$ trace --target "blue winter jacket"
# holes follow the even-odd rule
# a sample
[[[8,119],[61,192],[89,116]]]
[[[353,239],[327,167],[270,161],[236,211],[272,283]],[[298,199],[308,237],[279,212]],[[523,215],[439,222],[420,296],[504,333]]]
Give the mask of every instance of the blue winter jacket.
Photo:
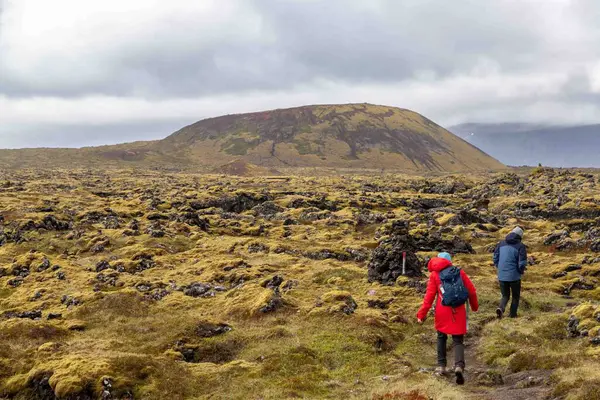
[[[510,233],[506,238],[506,239],[498,244],[494,252],[493,260],[496,267],[499,281],[518,281],[524,273],[527,266],[527,252],[520,236],[514,233]]]

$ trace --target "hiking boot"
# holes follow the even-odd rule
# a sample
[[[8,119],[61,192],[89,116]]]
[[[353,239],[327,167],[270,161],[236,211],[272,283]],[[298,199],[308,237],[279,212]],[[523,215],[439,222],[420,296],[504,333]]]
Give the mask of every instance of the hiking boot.
[[[447,371],[446,367],[445,367],[439,366],[441,367],[437,367],[435,371],[436,375],[441,376],[445,376],[447,372]]]
[[[501,308],[497,308],[496,311],[496,315],[498,319],[502,319],[503,316],[503,312]]]
[[[464,368],[460,366],[456,366],[454,371],[455,373],[456,378],[456,382],[458,385],[462,385],[465,383],[464,374]]]

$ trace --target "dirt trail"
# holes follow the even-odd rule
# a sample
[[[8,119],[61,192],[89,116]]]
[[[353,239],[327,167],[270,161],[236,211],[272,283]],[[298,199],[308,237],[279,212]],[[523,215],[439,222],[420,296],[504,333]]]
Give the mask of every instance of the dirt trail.
[[[465,399],[474,400],[525,400],[546,399],[551,389],[547,384],[552,371],[544,370],[534,370],[515,373],[505,373],[489,366],[479,358],[479,351],[481,327],[474,327],[465,340],[465,357],[466,367],[465,374],[466,384],[460,388],[465,392]],[[449,374],[448,379],[454,381],[454,374]],[[482,326],[489,321],[482,321]]]
[[[541,370],[526,371],[515,373],[503,374],[486,365],[478,356],[478,347],[480,338],[476,337],[467,338],[466,345],[466,352],[465,356],[467,368],[465,373],[466,383],[463,387],[466,395],[465,399],[498,400],[523,400],[546,399],[550,389],[547,384],[551,371]]]

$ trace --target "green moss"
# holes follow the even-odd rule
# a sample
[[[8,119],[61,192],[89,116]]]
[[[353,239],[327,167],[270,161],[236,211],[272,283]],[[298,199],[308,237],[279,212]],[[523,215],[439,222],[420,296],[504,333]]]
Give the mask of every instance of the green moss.
[[[567,324],[567,317],[563,315],[559,315],[550,317],[542,322],[536,332],[537,335],[545,339],[556,339],[558,340],[567,338],[567,333],[565,328]]]
[[[554,379],[559,381],[554,388],[552,392],[553,395],[558,398],[563,398],[567,400],[584,400],[600,398],[600,380],[596,377],[591,377],[588,379],[581,377],[571,380],[561,380],[559,374],[555,374]]]
[[[401,278],[392,286],[368,282],[365,263],[353,261],[343,249],[374,249],[386,231],[382,225],[379,232],[355,229],[357,210],[364,208],[385,214],[388,227],[396,220],[408,221],[412,234],[425,237],[444,228],[427,224],[427,219],[444,217],[470,205],[472,194],[443,196],[452,203],[443,213],[418,213],[409,204],[417,196],[423,196],[449,177],[419,177],[344,170],[333,171],[284,169],[285,179],[188,174],[165,171],[10,171],[11,186],[0,191],[5,232],[10,235],[29,220],[40,221],[46,213],[38,212],[40,205],[53,205],[57,219],[75,223],[72,231],[31,230],[21,242],[10,240],[0,247],[0,262],[5,269],[0,281],[1,312],[42,310],[42,320],[7,318],[0,321],[0,395],[14,399],[33,397],[34,379],[54,376],[52,383],[61,395],[98,398],[103,378],[112,378],[115,398],[130,392],[137,398],[246,399],[249,393],[264,399],[307,398],[369,399],[375,394],[409,393],[415,389],[432,398],[459,399],[470,397],[473,386],[457,387],[417,371],[436,365],[434,318],[418,326],[414,316],[423,298],[411,278]],[[500,230],[473,225],[444,235],[450,240],[455,232],[471,242],[478,253],[456,255],[456,263],[469,274],[477,287],[481,312],[470,315],[470,366],[487,362],[503,373],[553,367],[556,377],[551,383],[566,388],[565,396],[593,396],[599,350],[587,337],[567,338],[566,328],[574,303],[589,301],[573,311],[591,335],[598,335],[596,290],[573,289],[568,300],[561,290],[581,277],[594,286],[597,264],[582,263],[584,256],[595,257],[585,247],[566,255],[542,245],[546,235],[576,221],[522,220],[514,217],[515,202],[537,199],[547,211],[554,198],[541,193],[569,189],[571,198],[600,199],[599,190],[574,174],[568,178],[557,176],[528,178],[526,194],[515,193],[511,184],[492,184],[499,192],[490,198],[489,211],[477,210],[488,217],[498,216]],[[537,263],[529,267],[524,279],[520,318],[496,321],[492,315],[500,296],[489,250],[516,224],[523,224],[527,232],[525,241]],[[296,197],[305,201],[275,217],[265,217],[252,207],[266,199],[285,208]],[[494,177],[453,176],[477,193],[488,188]],[[322,220],[293,224],[312,207],[329,208],[332,200],[338,211],[325,211]],[[225,213],[218,207],[203,208],[207,200],[240,201],[238,213]],[[183,289],[194,282],[210,285],[214,289],[199,298],[187,295]],[[210,220],[208,232],[184,221],[188,212]],[[158,223],[165,236],[152,238],[147,230],[156,223],[146,217],[158,214],[165,216]],[[573,263],[581,263],[583,270],[552,279],[554,273]],[[118,215],[122,228],[105,230],[105,215]],[[233,329],[210,336],[208,325],[224,323]],[[369,300],[392,300],[387,309],[369,308]],[[314,254],[322,249],[345,256],[323,260]],[[136,267],[144,257],[152,256],[153,263],[148,269]],[[254,139],[250,133],[239,131],[236,137],[248,143]],[[90,249],[105,240],[110,245],[93,253]],[[271,248],[270,252],[248,250],[257,244]],[[61,301],[65,295],[82,301],[74,305]],[[490,397],[492,389],[481,388],[477,394]],[[52,267],[39,270],[45,255]],[[573,239],[578,240],[585,235],[573,228]],[[46,320],[49,313],[63,314],[59,319]],[[350,114],[342,118],[349,124],[357,123]],[[434,256],[437,252],[419,252],[422,257]],[[596,221],[584,219],[575,223],[586,225]],[[474,240],[472,232],[486,233]],[[117,281],[101,281],[110,275]],[[137,229],[129,228],[135,217]],[[25,274],[22,281],[12,274]]]
[[[248,151],[257,147],[260,142],[256,139],[252,140],[247,140],[243,138],[231,138],[223,143],[220,148],[226,153],[232,155],[247,155]]]
[[[284,353],[272,355],[266,358],[262,365],[261,372],[261,377],[274,380],[276,384],[286,391],[288,396],[299,397],[319,397],[323,395],[327,392],[324,383],[330,379],[330,374],[324,366],[322,359],[316,351],[306,346],[301,345],[287,349]]]
[[[294,144],[296,149],[300,155],[305,155],[312,154],[322,156],[323,154],[320,149],[319,146],[312,142],[305,140],[295,139]]]
[[[303,125],[302,125],[298,128],[298,132],[301,133],[308,133],[312,132],[312,126],[307,124]]]
[[[141,295],[133,291],[131,292],[123,292],[107,294],[96,300],[91,300],[87,302],[77,311],[76,315],[80,318],[96,321],[101,324],[106,323],[119,317],[132,318],[139,318],[147,316],[149,312],[149,303],[143,299]]]
[[[333,278],[337,278],[345,282],[352,282],[358,279],[364,279],[364,273],[356,270],[352,270],[347,268],[333,268],[322,271],[316,272],[313,277],[313,282],[320,284],[325,284]]]
[[[577,307],[573,310],[572,315],[573,315],[579,319],[583,320],[586,319],[592,319],[597,310],[599,308],[590,303],[586,303]]]
[[[542,369],[549,370],[561,367],[567,367],[572,365],[572,360],[569,355],[559,354],[546,354],[539,351],[539,349],[529,350],[525,351],[521,350],[518,351],[510,357],[507,366],[509,370],[516,373],[521,371]]]

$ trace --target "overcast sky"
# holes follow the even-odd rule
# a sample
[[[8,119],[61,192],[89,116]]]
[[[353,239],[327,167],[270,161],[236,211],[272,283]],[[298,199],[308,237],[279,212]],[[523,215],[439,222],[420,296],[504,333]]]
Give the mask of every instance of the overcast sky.
[[[600,123],[600,0],[591,0],[241,0],[0,0],[0,147],[81,146],[165,137],[180,127],[209,116],[318,103],[370,102],[413,109],[446,126],[463,122],[493,122],[520,121],[563,124]]]

